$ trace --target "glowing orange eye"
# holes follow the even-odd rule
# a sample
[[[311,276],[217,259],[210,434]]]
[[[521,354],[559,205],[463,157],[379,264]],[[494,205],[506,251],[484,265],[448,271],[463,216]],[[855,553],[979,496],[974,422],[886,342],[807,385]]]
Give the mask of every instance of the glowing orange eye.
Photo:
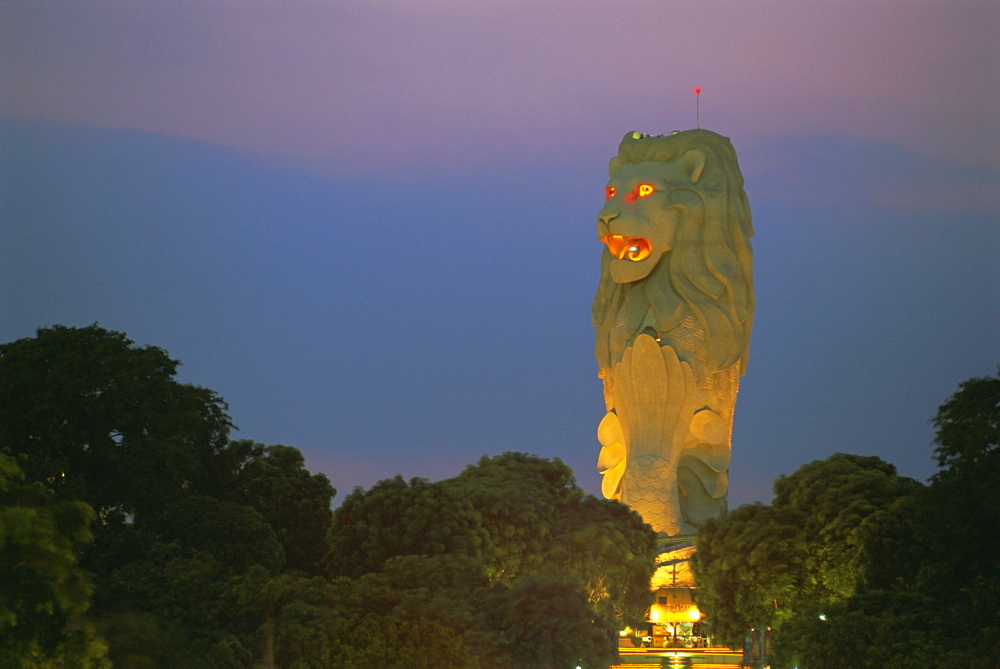
[[[610,199],[614,197],[617,190],[613,187],[607,187],[606,190],[606,199]]]
[[[640,184],[637,189],[636,193],[638,197],[645,197],[653,193],[655,190],[653,186],[649,184]]]

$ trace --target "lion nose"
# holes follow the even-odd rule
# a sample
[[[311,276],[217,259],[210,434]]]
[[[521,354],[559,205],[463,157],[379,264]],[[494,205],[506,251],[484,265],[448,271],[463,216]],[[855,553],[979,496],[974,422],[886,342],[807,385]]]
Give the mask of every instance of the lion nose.
[[[619,214],[616,212],[611,212],[613,213],[601,214],[598,215],[598,219],[602,225],[606,228],[609,226],[611,221],[618,217]]]

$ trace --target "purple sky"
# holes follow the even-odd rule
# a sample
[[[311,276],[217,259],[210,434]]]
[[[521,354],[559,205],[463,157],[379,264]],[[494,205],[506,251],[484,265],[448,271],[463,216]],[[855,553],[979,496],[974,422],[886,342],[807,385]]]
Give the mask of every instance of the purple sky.
[[[4,112],[27,117],[163,133],[255,151],[383,172],[431,163],[491,165],[499,149],[507,160],[549,160],[565,152],[600,146],[629,129],[694,125],[693,85],[703,86],[703,124],[746,142],[778,135],[829,132],[890,142],[928,153],[998,166],[998,86],[1000,11],[993,2],[848,1],[680,2],[511,1],[315,2],[17,2],[3,2]]]
[[[569,462],[586,488],[597,491],[595,430],[602,413],[589,315],[600,251],[593,234],[607,163],[626,131],[661,132],[695,126],[694,85],[702,86],[700,124],[734,139],[755,218],[759,307],[748,372],[736,414],[732,503],[766,499],[772,478],[837,450],[880,455],[918,479],[931,474],[929,417],[965,377],[991,373],[1000,361],[1000,74],[1000,5],[994,2],[708,2],[492,2],[43,2],[0,2],[0,100],[1,198],[0,340],[30,336],[39,325],[100,323],[166,349],[184,362],[184,378],[216,389],[229,400],[242,437],[297,446],[341,491],[393,475],[445,477],[486,453],[522,449]]]

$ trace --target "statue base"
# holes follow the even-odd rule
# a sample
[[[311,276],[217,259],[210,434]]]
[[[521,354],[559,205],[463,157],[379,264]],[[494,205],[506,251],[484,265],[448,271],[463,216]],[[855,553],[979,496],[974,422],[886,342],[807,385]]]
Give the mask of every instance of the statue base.
[[[658,539],[658,545],[657,568],[651,580],[651,587],[654,591],[660,588],[681,587],[695,588],[694,578],[690,566],[690,558],[695,553],[694,542],[695,534],[667,536],[661,533]]]

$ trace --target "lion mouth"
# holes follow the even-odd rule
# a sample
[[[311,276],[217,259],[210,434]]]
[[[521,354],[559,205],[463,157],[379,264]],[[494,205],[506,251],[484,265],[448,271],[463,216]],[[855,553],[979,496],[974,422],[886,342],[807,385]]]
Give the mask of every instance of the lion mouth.
[[[626,259],[630,261],[637,262],[644,260],[651,255],[652,249],[650,242],[644,238],[637,238],[611,234],[608,234],[600,239],[608,248],[613,257],[619,260]]]

